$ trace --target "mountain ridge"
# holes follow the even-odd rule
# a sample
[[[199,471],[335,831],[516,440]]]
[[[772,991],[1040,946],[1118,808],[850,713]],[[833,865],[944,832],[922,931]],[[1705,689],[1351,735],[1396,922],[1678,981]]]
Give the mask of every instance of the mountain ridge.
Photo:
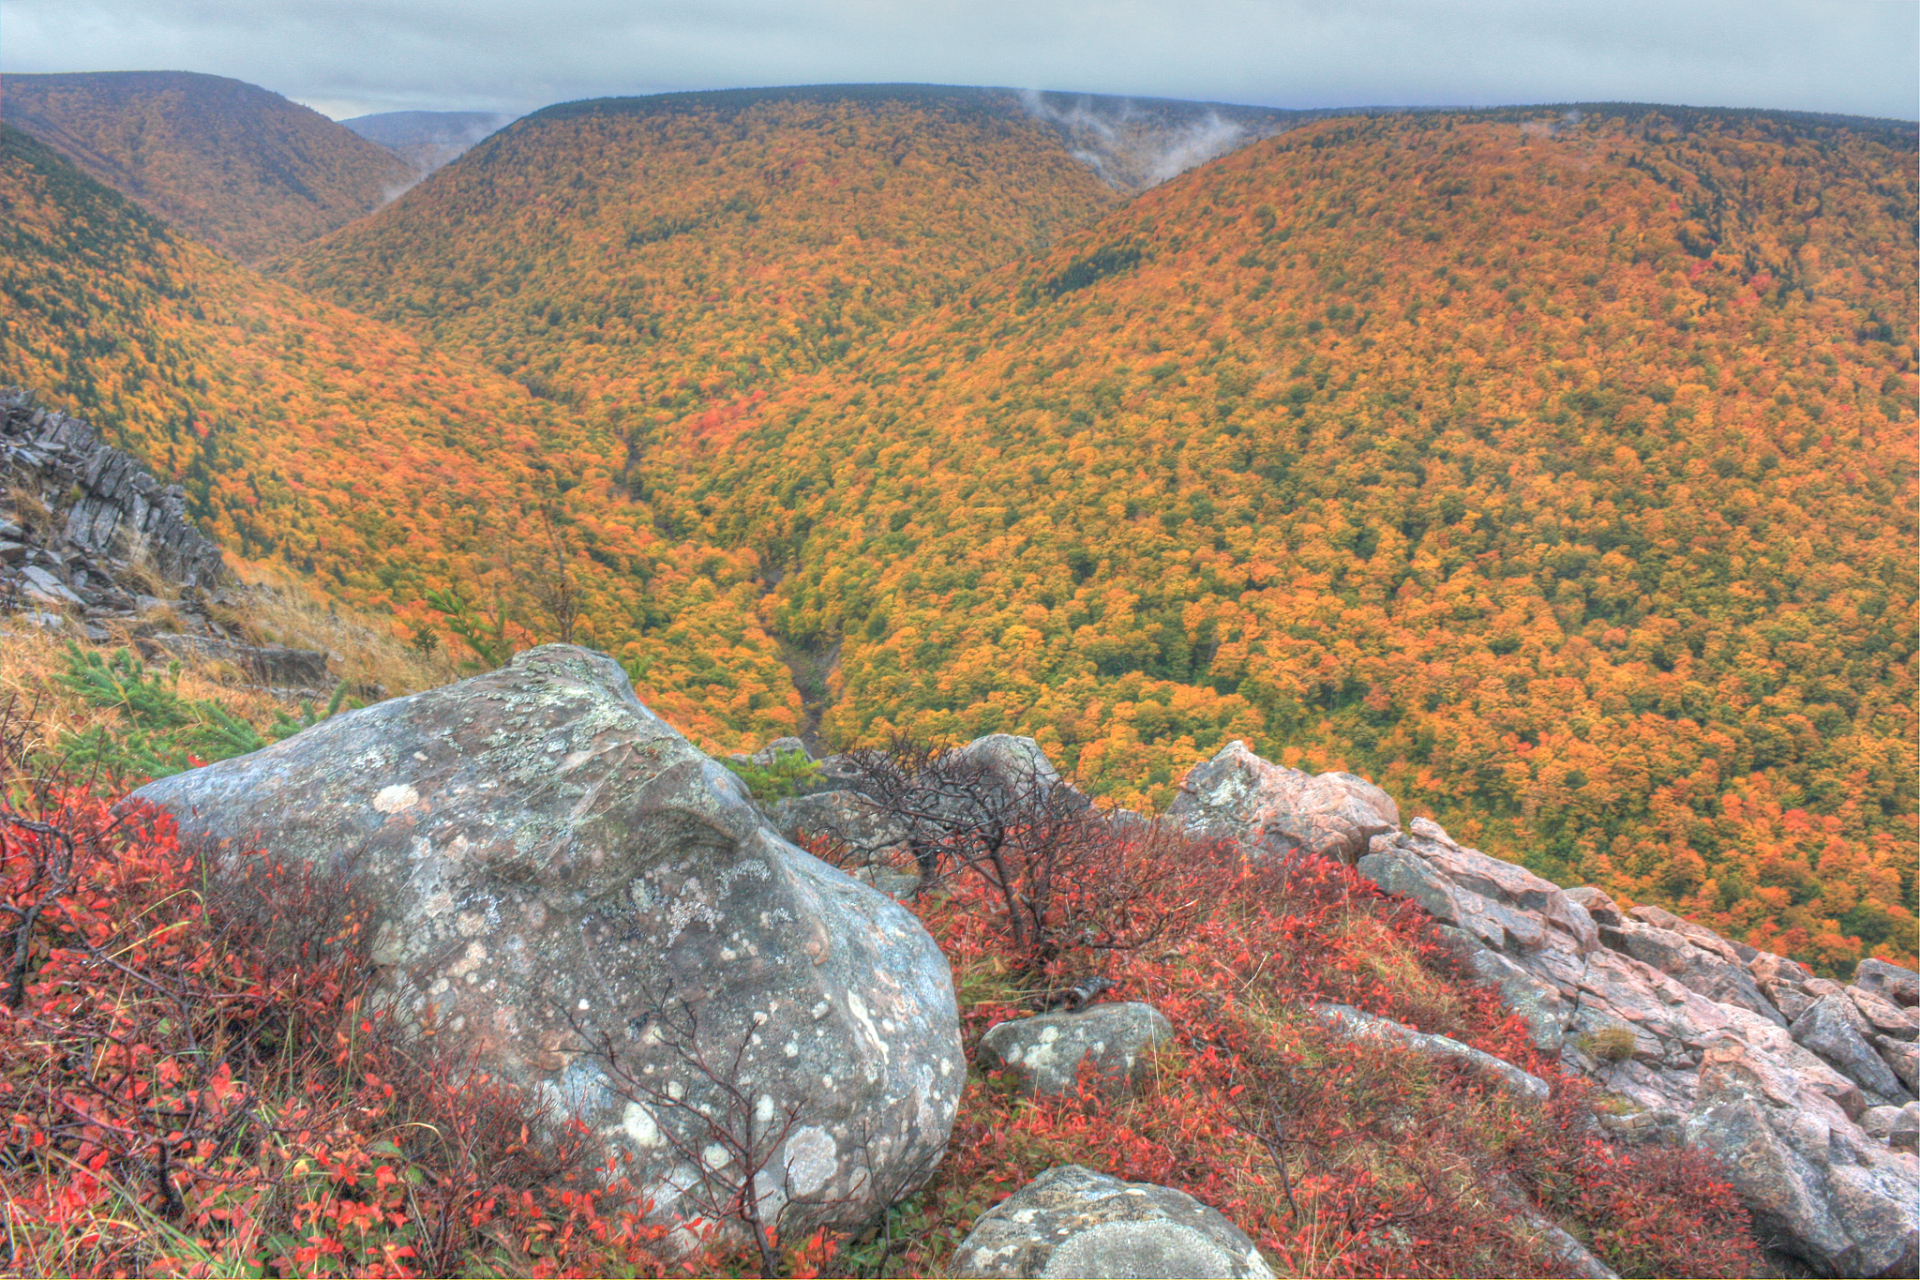
[[[94,176],[217,248],[250,263],[272,257],[370,211],[413,178],[406,162],[315,112],[257,86],[228,78],[185,72],[114,72],[7,76],[0,117],[43,139]]]

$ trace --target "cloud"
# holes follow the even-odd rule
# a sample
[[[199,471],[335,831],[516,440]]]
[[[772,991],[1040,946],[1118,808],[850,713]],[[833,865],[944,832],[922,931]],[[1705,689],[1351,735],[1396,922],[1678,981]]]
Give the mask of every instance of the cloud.
[[[414,108],[525,111],[561,99],[666,90],[848,81],[1016,85],[1294,107],[1441,105],[1625,100],[1803,109],[1912,118],[1920,115],[1920,6],[1895,0],[1193,0],[1178,6],[1155,0],[555,0],[198,0],[0,0],[0,72],[181,68],[238,77],[343,115]]]
[[[1137,104],[1132,99],[1076,96],[1065,107],[1034,90],[1024,90],[1019,97],[1029,114],[1057,129],[1074,155],[1112,186],[1133,192],[1150,187],[1233,149],[1251,137],[1270,131],[1253,113],[1236,119],[1230,108],[1224,117],[1219,109],[1179,110],[1164,102]]]

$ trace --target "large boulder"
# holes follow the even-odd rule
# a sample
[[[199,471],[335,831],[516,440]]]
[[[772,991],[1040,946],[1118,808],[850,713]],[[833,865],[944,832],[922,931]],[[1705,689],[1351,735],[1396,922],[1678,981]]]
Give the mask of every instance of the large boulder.
[[[1399,825],[1398,807],[1378,786],[1342,771],[1315,775],[1268,763],[1236,739],[1189,773],[1168,812],[1168,818],[1194,836],[1237,840],[1251,851],[1284,857],[1308,850],[1352,864],[1367,851],[1370,838],[1394,831]]]
[[[1010,1070],[1020,1079],[1023,1092],[1043,1096],[1074,1092],[1083,1060],[1087,1062],[1096,1087],[1108,1092],[1132,1089],[1144,1085],[1153,1046],[1172,1039],[1173,1029],[1167,1018],[1151,1006],[1137,1001],[1094,1005],[1077,1012],[1043,1014],[994,1024],[982,1037],[978,1058],[983,1065]]]
[[[950,1262],[955,1277],[1225,1277],[1270,1280],[1273,1274],[1251,1240],[1216,1210],[1175,1189],[1144,1183],[1127,1183],[1073,1164],[1051,1169],[981,1216]]]
[[[442,1041],[477,1053],[483,1067],[542,1094],[631,1157],[660,1218],[714,1219],[749,1185],[764,1217],[784,1228],[860,1225],[931,1175],[949,1136],[965,1071],[949,964],[916,919],[894,901],[796,849],[767,826],[737,780],[642,705],[611,658],[569,645],[529,650],[495,673],[330,719],[269,749],[150,784],[137,795],[176,814],[185,836],[215,847],[215,874],[228,874],[248,849],[352,876],[378,912],[373,952],[380,996],[406,1027],[434,1018]]]

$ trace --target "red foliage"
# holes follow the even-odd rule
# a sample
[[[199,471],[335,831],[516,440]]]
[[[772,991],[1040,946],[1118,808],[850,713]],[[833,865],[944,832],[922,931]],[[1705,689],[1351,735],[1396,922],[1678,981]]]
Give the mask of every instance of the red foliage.
[[[1565,1265],[1514,1219],[1536,1211],[1567,1225],[1622,1274],[1755,1274],[1760,1264],[1735,1196],[1699,1153],[1617,1150],[1600,1141],[1584,1081],[1562,1076],[1490,990],[1465,982],[1427,916],[1331,861],[1308,858],[1290,865],[1211,862],[1198,859],[1208,913],[1167,953],[1115,953],[1108,974],[1119,981],[1116,998],[1147,1000],[1169,1017],[1177,1032],[1144,1097],[1117,1101],[1084,1086],[1078,1096],[1025,1099],[992,1076],[970,1080],[948,1160],[929,1192],[936,1216],[963,1215],[953,1231],[1048,1167],[1071,1161],[1127,1179],[1174,1186],[1219,1209],[1254,1237],[1279,1273],[1345,1275],[1565,1274]],[[1376,1041],[1344,1041],[1300,1010],[1309,1001],[1340,1001],[1464,1041],[1546,1078],[1555,1090],[1547,1108],[1520,1107],[1473,1072]],[[994,937],[982,892],[963,884],[923,914],[962,975],[992,967]],[[962,1009],[969,1048],[991,1023],[1019,1014],[1018,1000],[999,996]],[[915,1273],[937,1272],[954,1240],[932,1232],[908,1250]]]
[[[369,1004],[360,938],[366,916],[349,891],[259,858],[220,886],[161,811],[43,782],[15,785],[23,800],[0,805],[0,914],[19,977],[17,1006],[5,1011],[0,1095],[8,1121],[0,1179],[12,1222],[7,1266],[33,1274],[261,1274],[404,1276],[469,1272],[478,1264],[530,1275],[664,1274],[653,1246],[662,1229],[644,1223],[631,1185],[588,1177],[581,1133],[545,1123],[517,1092],[433,1051],[433,1031],[404,1043]]]

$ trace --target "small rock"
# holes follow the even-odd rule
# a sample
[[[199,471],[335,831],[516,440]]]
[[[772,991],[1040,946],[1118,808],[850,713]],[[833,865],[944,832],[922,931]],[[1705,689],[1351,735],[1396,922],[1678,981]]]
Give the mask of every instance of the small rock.
[[[1567,897],[1585,908],[1598,925],[1617,928],[1622,924],[1623,915],[1614,900],[1602,890],[1591,886],[1583,886],[1566,890]]]
[[[794,737],[781,737],[775,739],[749,757],[749,762],[754,766],[763,768],[775,765],[782,756],[797,754],[810,764],[815,760],[801,739]]]
[[[50,570],[38,565],[30,565],[21,571],[21,577],[29,592],[52,602],[78,605],[82,603],[79,597],[55,576]]]
[[[1920,1018],[1913,1009],[1900,1008],[1882,997],[1856,985],[1845,989],[1854,1006],[1876,1034],[1897,1040],[1912,1042],[1920,1038]]]
[[[1393,1020],[1366,1013],[1347,1005],[1328,1003],[1311,1006],[1318,1017],[1346,1035],[1387,1039],[1432,1056],[1450,1058],[1476,1067],[1488,1073],[1502,1087],[1537,1102],[1546,1102],[1552,1091],[1546,1081],[1507,1062],[1449,1037],[1419,1032]]]
[[[1637,1145],[1678,1145],[1685,1117],[1675,1112],[1657,1108],[1619,1115],[1600,1113],[1598,1119],[1601,1127],[1618,1138]]]
[[[1861,1127],[1868,1134],[1885,1142],[1894,1149],[1915,1150],[1920,1140],[1920,1100],[1896,1107],[1889,1105],[1870,1108],[1861,1118]]]
[[[1872,1041],[1881,1058],[1910,1092],[1920,1092],[1920,1053],[1913,1042],[1896,1040],[1885,1036],[1875,1036]]]
[[[979,1059],[985,1065],[1013,1070],[1020,1077],[1024,1093],[1043,1096],[1074,1092],[1082,1060],[1091,1060],[1091,1073],[1103,1091],[1137,1089],[1144,1084],[1152,1046],[1172,1038],[1173,1028],[1165,1016],[1143,1002],[1097,1004],[1079,1012],[1043,1014],[994,1024],[980,1042]]]
[[[1052,1168],[980,1217],[952,1258],[952,1275],[959,1277],[1209,1277],[1270,1280],[1273,1274],[1250,1239],[1216,1210],[1177,1190],[1146,1183],[1127,1183],[1074,1164]]]

